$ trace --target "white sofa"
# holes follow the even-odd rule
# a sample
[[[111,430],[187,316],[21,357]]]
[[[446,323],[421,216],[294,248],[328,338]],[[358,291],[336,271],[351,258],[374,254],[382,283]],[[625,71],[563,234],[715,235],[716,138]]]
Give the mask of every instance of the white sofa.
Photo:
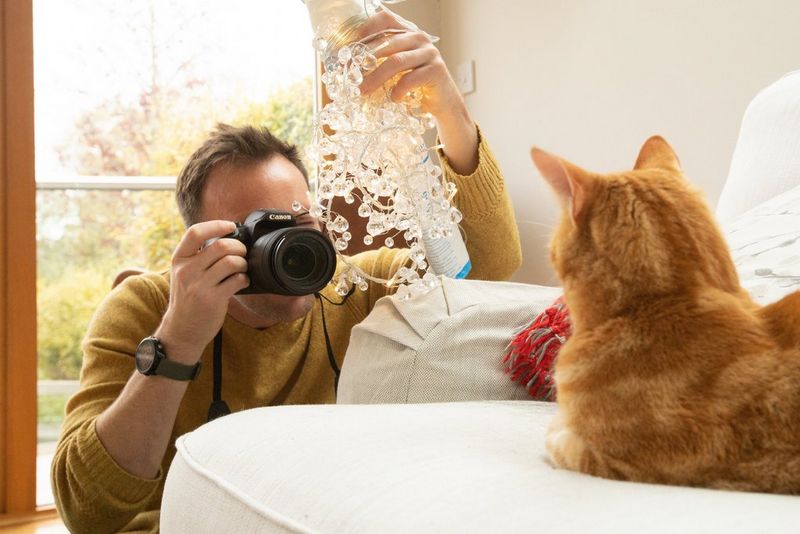
[[[731,492],[610,481],[556,469],[545,459],[544,433],[556,405],[525,400],[476,400],[525,398],[501,371],[502,354],[514,331],[506,325],[528,322],[559,293],[552,288],[471,282],[446,282],[440,289],[410,304],[387,299],[354,331],[340,384],[340,401],[377,404],[261,408],[226,416],[180,438],[164,492],[161,520],[163,532],[459,532],[736,533],[800,533],[800,497]],[[744,285],[762,302],[800,288],[800,71],[783,78],[759,94],[747,109],[728,180],[716,210],[724,224]]]

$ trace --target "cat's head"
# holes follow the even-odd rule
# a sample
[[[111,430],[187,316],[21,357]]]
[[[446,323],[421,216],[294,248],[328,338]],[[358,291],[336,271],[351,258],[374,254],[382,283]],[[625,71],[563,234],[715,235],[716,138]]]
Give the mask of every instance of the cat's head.
[[[534,147],[531,151],[533,161],[556,194],[562,206],[562,215],[550,245],[550,259],[567,292],[576,289],[585,300],[596,299],[606,307],[625,306],[651,295],[662,295],[690,291],[702,285],[711,285],[730,292],[739,290],[738,280],[725,243],[705,202],[683,176],[676,153],[663,138],[656,136],[645,141],[632,171],[602,175],[586,171],[565,160]]]

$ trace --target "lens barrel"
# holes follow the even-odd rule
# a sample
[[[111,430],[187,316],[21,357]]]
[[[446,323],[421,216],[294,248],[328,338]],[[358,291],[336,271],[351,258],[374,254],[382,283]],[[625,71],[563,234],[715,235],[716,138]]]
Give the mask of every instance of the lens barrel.
[[[325,287],[334,275],[336,264],[336,255],[330,240],[317,229],[290,227],[272,231],[258,238],[248,252],[248,273],[252,284],[241,293],[269,293],[287,295],[305,295],[314,293]]]

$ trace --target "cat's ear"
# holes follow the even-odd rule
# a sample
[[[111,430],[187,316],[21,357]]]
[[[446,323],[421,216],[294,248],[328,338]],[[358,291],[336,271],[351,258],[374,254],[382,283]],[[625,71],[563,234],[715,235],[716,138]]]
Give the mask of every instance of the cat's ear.
[[[591,178],[588,172],[556,156],[532,146],[531,156],[534,163],[542,175],[556,193],[563,204],[568,206],[571,217],[576,222],[580,220],[587,207],[591,188]]]
[[[680,163],[678,157],[673,149],[663,137],[659,136],[652,136],[643,144],[635,164],[634,170],[649,168],[659,168],[680,171]]]

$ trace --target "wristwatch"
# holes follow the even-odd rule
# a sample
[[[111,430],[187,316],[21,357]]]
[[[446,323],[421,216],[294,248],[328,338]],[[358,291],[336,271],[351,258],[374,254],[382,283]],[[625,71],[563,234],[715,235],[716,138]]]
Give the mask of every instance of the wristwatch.
[[[199,373],[201,366],[200,361],[193,365],[182,364],[168,359],[164,353],[163,347],[160,342],[156,337],[151,336],[143,339],[138,346],[135,355],[135,361],[137,370],[141,373],[149,376],[154,375],[163,376],[174,380],[187,381],[193,380]]]

